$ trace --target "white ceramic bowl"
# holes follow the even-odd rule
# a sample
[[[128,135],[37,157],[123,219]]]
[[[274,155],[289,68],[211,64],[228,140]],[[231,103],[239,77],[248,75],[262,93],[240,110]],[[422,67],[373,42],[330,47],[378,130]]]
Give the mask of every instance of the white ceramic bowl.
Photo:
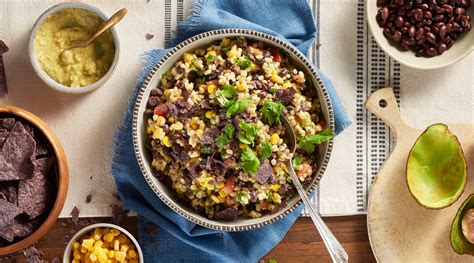
[[[109,228],[116,229],[127,236],[132,242],[136,248],[136,251],[138,255],[138,259],[140,263],[144,263],[143,255],[142,251],[137,241],[133,236],[133,235],[123,228],[119,226],[113,224],[107,223],[97,223],[85,227],[80,230],[71,238],[66,247],[63,256],[63,263],[71,263],[71,253],[74,242],[84,235],[92,231],[96,228]]]
[[[39,17],[35,23],[29,40],[28,51],[31,63],[36,73],[42,81],[52,88],[62,92],[76,94],[89,92],[103,85],[112,75],[117,65],[120,51],[120,45],[118,35],[114,27],[110,29],[113,36],[115,48],[115,54],[113,62],[106,74],[99,80],[87,86],[81,87],[68,87],[57,82],[53,79],[42,69],[35,56],[34,51],[34,43],[37,31],[48,16],[63,9],[70,8],[79,8],[88,10],[96,14],[105,21],[109,18],[103,11],[91,5],[80,3],[61,3],[56,5],[55,5],[48,9]]]
[[[367,22],[373,36],[380,48],[397,61],[406,66],[413,68],[427,70],[441,68],[455,63],[467,56],[474,50],[474,29],[462,34],[455,42],[453,46],[442,54],[434,57],[416,57],[414,51],[405,51],[389,40],[383,35],[383,29],[378,24],[376,20],[376,16],[379,8],[377,6],[377,0],[366,0],[365,6]],[[472,6],[467,10],[472,19],[474,15],[474,6]]]
[[[211,220],[201,215],[190,208],[178,202],[174,196],[174,192],[168,188],[152,175],[151,164],[152,157],[146,149],[146,122],[144,116],[146,105],[151,89],[157,87],[163,73],[171,69],[176,62],[181,59],[183,53],[202,47],[208,46],[212,41],[230,37],[242,36],[248,39],[261,41],[268,46],[277,47],[287,52],[295,67],[301,70],[313,79],[321,106],[323,117],[330,129],[334,130],[334,122],[332,108],[328,93],[325,87],[314,68],[305,56],[292,45],[275,37],[256,31],[240,29],[222,29],[202,33],[186,40],[174,48],[161,59],[150,71],[138,93],[133,115],[133,142],[138,163],[146,180],[158,197],[172,209],[182,216],[193,222],[212,229],[227,231],[242,231],[260,227],[277,221],[295,210],[302,202],[297,194],[290,199],[287,206],[278,212],[255,219],[249,219],[239,218],[230,222]],[[311,183],[306,186],[306,191],[310,193],[314,191],[327,166],[332,148],[332,139],[319,147],[316,156],[318,168]]]

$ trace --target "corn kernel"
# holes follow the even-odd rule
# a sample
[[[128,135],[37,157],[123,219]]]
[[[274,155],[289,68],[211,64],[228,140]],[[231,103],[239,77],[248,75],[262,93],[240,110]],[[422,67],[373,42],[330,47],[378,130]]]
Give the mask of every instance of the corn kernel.
[[[104,241],[108,242],[112,242],[114,238],[113,234],[111,233],[107,233],[109,234],[104,235],[103,240],[104,238]]]
[[[78,260],[74,259],[73,261],[72,259],[72,263],[80,263],[80,260]]]
[[[171,147],[172,145],[170,141],[169,142],[169,138],[168,136],[164,136],[162,139],[163,144],[167,147]]]
[[[93,234],[93,238],[96,240],[100,240],[103,234],[101,232],[100,228],[95,228]]]
[[[205,117],[209,119],[213,118],[215,115],[214,111],[208,111],[205,113]]]
[[[216,186],[217,188],[221,189],[226,185],[223,183],[217,183]]]
[[[284,82],[282,78],[276,74],[272,74],[270,78],[270,80],[274,82],[279,84],[283,84],[283,82]]]
[[[115,240],[114,243],[114,250],[118,251],[120,248],[120,244],[119,240]]]
[[[84,239],[82,242],[82,247],[86,248],[88,250],[92,249],[94,241],[94,239],[93,239],[87,238],[89,239]]]
[[[95,241],[93,246],[96,247],[102,247],[103,245],[103,241],[99,240],[97,241]]]
[[[211,84],[207,86],[207,90],[209,94],[215,93],[214,92],[216,88],[216,85]]]
[[[274,145],[278,144],[278,143],[280,139],[279,135],[277,133],[273,133],[270,138],[270,143]]]
[[[94,254],[90,254],[89,257],[90,260],[94,262],[98,260],[97,256]]]
[[[292,87],[292,84],[289,82],[285,82],[284,84],[283,82],[282,88],[284,89]]]
[[[230,58],[232,58],[236,56],[237,54],[236,50],[234,49],[236,48],[232,48],[232,49],[228,51],[227,56]]]
[[[240,149],[244,149],[247,145],[242,143],[240,143],[239,146]]]
[[[115,259],[120,260],[118,261],[122,261],[125,260],[126,256],[126,252],[121,251],[117,251],[115,254]]]
[[[173,123],[175,122],[173,121],[175,121],[173,117],[169,117],[168,120],[168,122]]]
[[[274,192],[273,195],[273,203],[281,203],[281,198],[280,194],[279,194],[276,192]]]
[[[188,63],[191,63],[193,59],[193,56],[191,54],[187,53],[185,53],[184,56],[184,61]]]
[[[127,252],[127,251],[129,248],[129,246],[125,244],[124,244],[120,247],[120,251]]]
[[[156,120],[156,123],[160,126],[161,126],[165,125],[166,121],[166,119],[162,116],[158,116]]]
[[[135,259],[137,257],[137,253],[133,250],[129,250],[128,253],[127,258],[130,259]]]
[[[80,250],[81,253],[85,254],[87,252],[87,248],[83,247],[81,247]]]
[[[221,43],[223,47],[225,47],[229,45],[231,41],[229,38],[224,38]]]
[[[138,263],[138,260],[134,259],[135,260],[130,260],[129,263]]]
[[[81,260],[82,258],[81,252],[77,250],[75,252],[74,250],[73,257],[73,258],[77,260]]]
[[[245,92],[246,90],[243,84],[237,84],[236,87],[239,92]]]
[[[118,240],[119,240],[121,244],[125,244],[129,243],[129,241],[126,235],[122,234],[120,234],[118,238]]]
[[[211,199],[217,204],[221,202],[220,201],[215,195],[211,195]]]
[[[279,190],[280,186],[279,184],[274,184],[272,188],[274,192],[277,192]]]
[[[107,254],[108,258],[112,258],[111,259],[115,258],[115,251],[113,250],[109,250]]]
[[[73,246],[73,250],[77,250],[80,246],[80,243],[76,241],[77,242],[74,242]]]
[[[221,197],[226,197],[227,195],[227,193],[223,190],[219,191],[220,198]]]

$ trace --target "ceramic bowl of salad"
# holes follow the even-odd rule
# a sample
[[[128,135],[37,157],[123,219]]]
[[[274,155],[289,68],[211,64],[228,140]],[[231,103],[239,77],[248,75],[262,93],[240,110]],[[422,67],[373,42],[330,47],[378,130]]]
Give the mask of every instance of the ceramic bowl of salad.
[[[186,40],[177,46],[158,62],[150,72],[138,94],[133,115],[133,140],[137,159],[144,177],[158,197],[176,212],[193,222],[209,228],[227,231],[242,231],[260,227],[277,221],[295,210],[301,203],[288,173],[287,164],[292,159],[297,175],[308,193],[313,192],[325,170],[331,153],[334,124],[331,102],[325,86],[307,58],[292,45],[275,37],[260,32],[240,29],[225,29],[206,32]],[[281,115],[286,116],[295,131],[299,147],[293,155],[288,148],[285,130],[280,120]]]

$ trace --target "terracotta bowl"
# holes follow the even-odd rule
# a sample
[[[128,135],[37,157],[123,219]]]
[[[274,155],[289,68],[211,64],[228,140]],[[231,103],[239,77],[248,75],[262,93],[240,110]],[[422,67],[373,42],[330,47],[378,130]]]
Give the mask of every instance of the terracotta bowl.
[[[292,45],[285,41],[261,32],[243,29],[221,29],[207,32],[197,35],[182,42],[165,55],[150,71],[138,93],[134,110],[132,129],[134,147],[138,163],[145,178],[152,189],[161,200],[177,213],[189,220],[197,224],[213,229],[227,231],[243,231],[261,227],[275,222],[294,211],[302,202],[297,193],[289,199],[285,208],[273,214],[265,215],[260,218],[252,219],[239,218],[230,222],[211,220],[179,202],[175,196],[173,191],[160,182],[152,173],[152,157],[146,149],[146,120],[144,113],[151,89],[157,87],[163,73],[171,69],[176,62],[181,59],[183,54],[199,47],[207,46],[216,40],[221,40],[225,38],[241,36],[251,40],[262,41],[266,46],[279,48],[286,51],[293,64],[314,80],[314,88],[317,92],[321,107],[322,116],[330,129],[334,131],[334,122],[332,106],[327,90],[315,69],[307,58]],[[332,150],[333,141],[329,140],[318,147],[315,157],[318,169],[313,173],[313,180],[304,187],[308,193],[312,193],[316,188],[327,166]]]
[[[32,113],[17,107],[0,105],[0,117],[13,117],[19,120],[22,120],[33,126],[36,130],[42,133],[43,137],[48,142],[50,147],[53,151],[56,159],[57,177],[57,191],[56,198],[53,206],[44,222],[30,235],[20,241],[4,247],[0,247],[0,255],[6,255],[18,251],[35,243],[53,226],[59,216],[65,202],[68,190],[69,176],[66,155],[62,146],[59,140],[47,124],[38,117]]]
[[[389,41],[383,34],[383,29],[377,24],[376,17],[378,11],[377,2],[376,0],[365,0],[366,19],[373,37],[376,41],[380,48],[397,61],[406,66],[413,68],[425,70],[441,68],[448,66],[457,62],[468,56],[474,49],[474,30],[472,29],[469,31],[462,34],[456,41],[453,46],[442,54],[434,57],[416,57],[414,51],[407,51],[403,50],[397,45],[393,41]],[[472,17],[474,16],[474,8],[472,5],[466,12]]]

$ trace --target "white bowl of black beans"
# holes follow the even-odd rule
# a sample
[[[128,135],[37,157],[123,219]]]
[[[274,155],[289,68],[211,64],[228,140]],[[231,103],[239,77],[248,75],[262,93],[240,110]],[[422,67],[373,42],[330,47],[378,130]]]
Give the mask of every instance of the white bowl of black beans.
[[[474,14],[474,10],[470,0],[366,0],[366,14],[369,27],[374,38],[380,47],[390,56],[402,64],[412,68],[429,70],[445,67],[459,61],[469,55],[474,49],[474,34],[472,28],[471,20]]]

